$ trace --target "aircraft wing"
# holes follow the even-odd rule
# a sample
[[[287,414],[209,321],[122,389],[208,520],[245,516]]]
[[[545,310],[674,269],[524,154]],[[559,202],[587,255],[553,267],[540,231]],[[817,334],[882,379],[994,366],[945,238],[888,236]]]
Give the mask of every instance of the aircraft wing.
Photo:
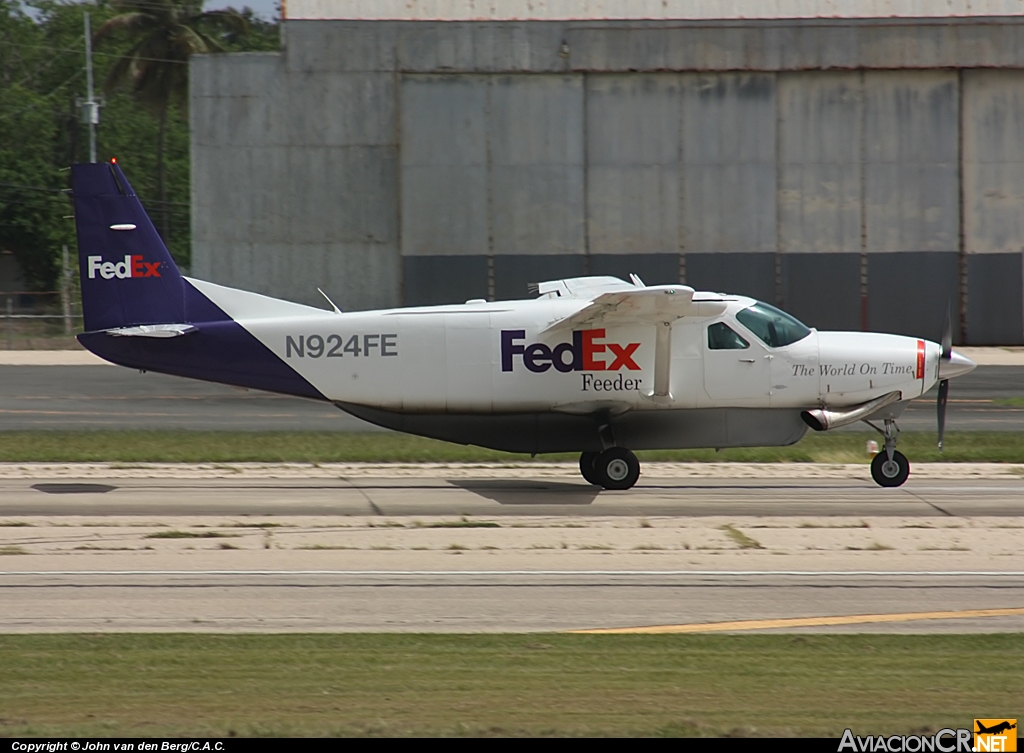
[[[576,329],[599,323],[630,322],[655,324],[665,322],[671,322],[684,316],[697,313],[697,307],[693,300],[695,289],[682,285],[665,285],[640,288],[624,291],[606,292],[596,297],[590,304],[570,316],[552,323],[543,331],[547,332],[564,329]]]

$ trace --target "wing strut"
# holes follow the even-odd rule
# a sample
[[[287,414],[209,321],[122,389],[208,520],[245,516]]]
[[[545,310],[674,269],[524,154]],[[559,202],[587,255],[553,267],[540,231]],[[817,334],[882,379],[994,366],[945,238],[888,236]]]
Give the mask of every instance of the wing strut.
[[[656,325],[655,357],[654,370],[654,382],[653,393],[645,396],[657,402],[669,402],[673,399],[670,393],[671,347],[671,341],[672,321],[663,321]]]

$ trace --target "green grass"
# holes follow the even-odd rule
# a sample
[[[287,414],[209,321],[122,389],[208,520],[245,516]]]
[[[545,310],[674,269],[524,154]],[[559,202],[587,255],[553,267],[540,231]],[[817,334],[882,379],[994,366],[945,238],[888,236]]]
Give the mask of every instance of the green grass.
[[[470,520],[465,517],[457,521],[444,521],[433,523],[421,524],[417,524],[418,527],[427,528],[501,528],[500,524],[492,521],[484,521]]]
[[[190,539],[199,538],[203,539],[212,538],[219,538],[238,537],[238,534],[229,534],[213,531],[195,532],[191,531],[170,530],[151,533],[144,536],[144,538],[151,539]]]
[[[395,433],[271,432],[110,431],[82,432],[52,431],[0,432],[0,462],[202,462],[219,463],[242,462],[521,462],[530,460],[528,455],[514,454]],[[866,440],[878,437],[873,433],[841,432],[821,434],[810,433],[795,446],[778,448],[743,448],[722,450],[671,450],[638,452],[642,461],[706,461],[867,463]],[[905,433],[901,435],[899,449],[916,462],[940,461],[957,462],[1024,462],[1024,434],[1005,432],[949,432],[946,437],[946,452],[939,454],[933,433]],[[538,455],[538,461],[562,460],[575,461],[577,454]]]
[[[730,525],[724,525],[721,528],[740,549],[764,549],[763,545],[754,539]]]
[[[633,635],[220,635],[110,634],[102,635],[0,635],[0,736],[392,735],[753,735],[838,736],[848,726],[857,734],[897,734],[969,726],[974,716],[1014,715],[1024,694],[1024,675],[1011,668],[1024,635],[859,635],[655,636]]]

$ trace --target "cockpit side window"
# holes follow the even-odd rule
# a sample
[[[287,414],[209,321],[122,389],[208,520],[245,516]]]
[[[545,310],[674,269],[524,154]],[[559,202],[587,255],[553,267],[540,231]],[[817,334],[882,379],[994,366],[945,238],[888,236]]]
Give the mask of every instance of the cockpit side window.
[[[726,324],[722,322],[718,322],[709,326],[707,331],[708,335],[708,347],[712,350],[728,350],[745,349],[749,347],[749,343],[733,330]]]
[[[762,302],[758,302],[753,305],[737,313],[736,319],[769,347],[782,347],[801,340],[810,334],[811,330],[792,316],[774,307]]]

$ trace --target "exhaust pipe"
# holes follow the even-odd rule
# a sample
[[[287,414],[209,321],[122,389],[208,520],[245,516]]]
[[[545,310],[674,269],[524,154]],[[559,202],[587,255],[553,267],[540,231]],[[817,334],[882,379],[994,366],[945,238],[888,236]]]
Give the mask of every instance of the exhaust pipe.
[[[823,431],[851,424],[863,419],[880,409],[899,401],[902,395],[901,391],[894,391],[871,401],[849,408],[836,410],[821,408],[801,412],[801,418],[810,428],[816,431]]]

